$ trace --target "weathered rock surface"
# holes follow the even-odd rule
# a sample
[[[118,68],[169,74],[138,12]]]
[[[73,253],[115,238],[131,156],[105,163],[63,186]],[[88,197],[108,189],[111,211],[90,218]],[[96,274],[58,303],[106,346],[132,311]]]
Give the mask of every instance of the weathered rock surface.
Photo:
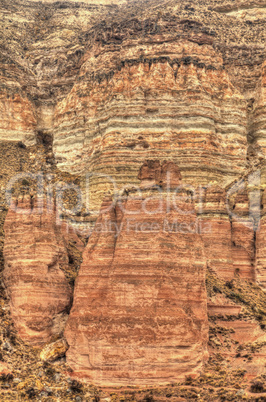
[[[252,112],[252,123],[250,129],[250,134],[253,141],[257,146],[261,154],[265,157],[266,149],[266,61],[262,66],[261,76],[259,81],[257,85],[257,90]]]
[[[27,145],[34,145],[36,138],[35,132],[36,124],[36,120],[34,108],[30,101],[24,96],[19,94],[11,95],[5,92],[0,94],[0,137],[2,140],[13,141],[23,141]]]
[[[4,281],[10,300],[11,313],[19,335],[22,339],[33,344],[42,344],[50,340],[53,335],[58,335],[63,331],[71,299],[71,289],[61,268],[69,263],[64,241],[60,231],[60,227],[56,225],[56,219],[53,205],[43,205],[43,200],[40,198],[33,201],[29,195],[25,195],[12,203],[6,218],[4,227],[5,235],[4,256],[5,260]]]
[[[170,160],[177,162],[185,182],[196,184],[206,184],[211,180],[219,180],[223,184],[227,184],[242,173],[246,158],[246,114],[244,98],[234,87],[224,69],[221,55],[216,53],[210,45],[201,45],[185,41],[166,42],[166,38],[159,34],[153,36],[153,42],[140,40],[128,48],[96,44],[87,53],[77,81],[68,96],[58,104],[55,110],[54,139],[54,151],[60,168],[64,170],[72,170],[80,173],[85,171],[108,175],[114,179],[118,188],[135,183],[138,171],[144,160],[150,156],[161,161]],[[107,187],[113,187],[108,177],[96,176],[91,185],[92,200],[100,198]]]
[[[206,298],[203,284],[205,271],[215,277],[212,284],[213,295],[208,297],[210,362],[216,361],[215,373],[207,384],[212,385],[218,368],[244,370],[248,379],[263,374],[265,358],[265,298],[255,281],[265,290],[265,194],[261,203],[258,193],[264,191],[266,183],[265,156],[265,0],[203,0],[199,2],[169,0],[113,1],[51,1],[2,0],[0,6],[1,27],[0,48],[0,134],[2,159],[0,177],[0,263],[6,204],[4,194],[8,180],[16,173],[31,170],[54,174],[53,184],[76,172],[81,177],[86,173],[95,172],[90,179],[90,208],[97,210],[108,188],[116,194],[118,188],[126,186],[124,199],[119,198],[109,211],[102,211],[84,256],[84,262],[76,284],[75,301],[66,332],[70,345],[68,359],[75,373],[103,384],[126,384],[136,377],[136,383],[145,384],[171,381],[200,370],[206,353]],[[69,282],[73,283],[77,274],[77,263],[84,245],[67,225],[56,226],[53,214],[14,215],[10,209],[6,222],[5,270],[4,279],[10,297],[12,317],[21,338],[36,345],[47,341],[64,330],[71,293],[61,268],[65,271]],[[97,215],[86,206],[80,214],[69,219],[78,230],[89,233]],[[226,380],[220,377],[216,396],[212,395],[207,400],[243,398],[237,382],[236,395],[220,396],[221,387],[228,387],[229,375]],[[11,333],[7,302],[2,300],[5,306],[1,312],[4,337]],[[17,345],[3,341],[0,352],[15,357]],[[171,172],[171,208],[166,211],[167,173]],[[172,192],[183,183],[188,191],[180,189],[180,194],[190,197],[186,202]],[[151,222],[168,230],[154,233]],[[153,200],[162,188],[163,202]],[[234,192],[234,183],[245,183]],[[19,360],[23,354],[23,371],[25,352],[18,351]],[[180,214],[184,204],[189,214]],[[142,192],[132,191],[135,184]],[[257,171],[260,180],[252,180]]]
[[[42,360],[46,362],[51,362],[65,355],[66,352],[68,348],[67,342],[63,339],[60,339],[48,345],[43,348],[40,354],[41,361]]]
[[[195,225],[196,217],[191,200],[177,202],[176,206],[172,203],[168,205],[166,199],[161,199],[155,189],[140,198],[134,193],[112,205],[112,200],[106,200],[103,204],[101,213],[83,256],[83,262],[75,286],[74,302],[66,328],[65,335],[70,348],[67,353],[67,360],[77,376],[86,377],[99,384],[148,384],[169,383],[190,374],[199,373],[207,355],[206,347],[207,337],[207,302],[204,282],[206,265],[202,240],[198,234],[189,232],[189,227]]]
[[[237,275],[246,280],[255,280],[255,222],[250,214],[251,212],[249,198],[246,185],[244,188],[238,189],[230,196],[230,190],[226,193],[225,189],[218,186],[210,186],[205,190],[201,188],[201,198],[198,207],[198,212],[202,229],[201,235],[204,242],[208,268],[216,273],[220,277],[227,280],[231,280]]]
[[[266,194],[265,189],[263,194],[262,201],[262,216],[260,220],[260,225],[256,238],[256,280],[265,290],[266,292],[266,236]]]
[[[137,184],[137,173],[144,160],[154,157],[159,160],[175,160],[182,171],[184,182],[208,184],[212,180],[218,180],[222,188],[244,172],[248,145],[246,140],[261,136],[261,128],[256,129],[258,116],[261,112],[258,82],[263,82],[263,62],[265,58],[265,42],[263,3],[252,0],[249,4],[224,1],[206,0],[200,4],[164,2],[158,6],[157,1],[132,2],[117,1],[77,2],[41,2],[19,0],[11,3],[4,2],[0,11],[3,18],[4,35],[1,39],[3,70],[3,98],[10,92],[17,98],[30,99],[36,121],[36,138],[44,142],[47,135],[54,139],[54,150],[58,166],[63,170],[96,173],[91,182],[92,206],[100,206],[106,187],[112,187],[109,178],[103,178],[102,173],[113,177],[118,187],[128,184]],[[26,139],[23,132],[12,134],[12,138]],[[248,17],[236,18],[242,11],[246,13]],[[0,138],[8,138],[4,130]],[[20,13],[23,5],[23,19]],[[18,114],[18,121],[24,115]]]
[[[14,377],[13,376],[12,372],[9,367],[7,363],[0,361],[0,378],[3,380],[9,379]]]

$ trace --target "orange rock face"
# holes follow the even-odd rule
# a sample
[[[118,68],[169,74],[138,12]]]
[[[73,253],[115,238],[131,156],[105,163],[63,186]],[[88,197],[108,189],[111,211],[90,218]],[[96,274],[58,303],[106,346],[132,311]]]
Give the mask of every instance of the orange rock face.
[[[64,327],[71,300],[71,290],[61,268],[69,262],[63,238],[57,225],[53,207],[47,210],[46,205],[42,206],[41,200],[33,202],[29,195],[19,198],[17,202],[13,202],[7,215],[4,227],[5,235],[4,256],[5,260],[4,281],[10,299],[11,313],[19,335],[22,339],[36,345],[45,343],[55,334],[60,334]]]
[[[237,275],[244,279],[255,281],[255,237],[254,228],[255,223],[249,215],[249,199],[246,189],[236,192],[232,201],[225,190],[218,186],[210,186],[206,190],[202,189],[202,197],[198,212],[202,227],[206,229],[201,233],[204,244],[208,268],[213,271],[220,277],[226,280],[231,280]]]
[[[21,94],[17,93],[13,95],[4,92],[0,93],[0,136],[1,140],[12,141],[23,141],[27,145],[33,145],[35,141],[36,118],[34,108],[30,101],[29,101],[25,95],[24,98]]]
[[[216,272],[220,277],[228,279],[234,276],[233,265],[231,250],[231,223],[226,209],[225,198],[226,197],[225,190],[217,186],[207,188],[203,196],[203,201],[201,209],[202,214],[200,214],[202,223],[202,225],[209,229],[202,233],[202,238],[204,243],[207,262],[209,269]]]
[[[87,377],[95,383],[116,385],[169,383],[190,374],[198,373],[207,355],[207,302],[204,282],[206,266],[203,244],[199,234],[190,231],[197,219],[193,204],[190,199],[168,203],[155,188],[145,190],[141,197],[134,193],[112,205],[112,199],[103,203],[101,213],[83,256],[83,260],[75,287],[74,302],[65,332],[66,339],[70,347],[67,353],[67,360],[77,376]],[[141,174],[144,180],[158,173],[160,177],[166,169],[155,163],[143,167]],[[179,178],[179,172],[175,168],[175,172]]]

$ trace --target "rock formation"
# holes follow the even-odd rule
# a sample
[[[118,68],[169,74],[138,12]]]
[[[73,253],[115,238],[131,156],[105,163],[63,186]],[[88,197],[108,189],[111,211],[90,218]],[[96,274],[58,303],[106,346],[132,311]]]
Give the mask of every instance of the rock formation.
[[[156,192],[156,188],[143,195],[130,194],[112,206],[112,200],[106,200],[103,204],[101,213],[83,256],[83,262],[75,286],[74,302],[67,325],[65,335],[70,347],[67,353],[67,360],[76,375],[86,377],[99,384],[145,384],[168,383],[200,371],[206,358],[207,326],[206,294],[204,284],[206,265],[202,241],[198,233],[192,230],[196,225],[196,215],[191,200],[166,203],[166,199]],[[167,169],[154,162],[149,164],[149,176],[158,174],[161,178]],[[140,175],[146,180],[147,168],[143,167]],[[177,175],[176,179],[180,180],[180,173],[175,169]]]
[[[259,230],[257,234],[256,241],[256,280],[266,291],[266,262],[265,260],[266,256],[265,251],[266,253],[265,246],[265,234],[266,226],[265,228],[266,220],[265,208],[266,204],[266,194],[264,189],[262,200],[263,211],[262,209],[262,217],[261,217]]]
[[[118,188],[130,183],[136,183],[137,173],[144,160],[151,156],[161,161],[170,160],[177,161],[185,181],[189,183],[205,184],[212,180],[219,180],[227,184],[242,173],[246,157],[246,122],[245,101],[239,92],[235,89],[223,68],[221,55],[216,53],[210,45],[201,45],[184,41],[161,43],[165,38],[158,34],[153,36],[153,42],[140,40],[127,50],[120,46],[95,44],[85,56],[86,60],[82,66],[79,78],[66,98],[59,102],[55,110],[54,139],[54,151],[60,169],[77,171],[81,173],[85,171],[111,176]],[[109,177],[94,177],[91,187],[92,199],[98,199],[108,186],[112,187]]]
[[[250,215],[251,212],[249,198],[246,186],[240,189],[234,190],[233,197],[230,197],[230,191],[227,192],[219,186],[211,186],[206,189],[201,189],[201,198],[198,207],[198,212],[202,229],[202,237],[205,247],[205,251],[208,267],[220,277],[227,280],[233,279],[236,274],[248,280],[255,280],[255,222]]]
[[[248,5],[231,1],[217,5],[215,0],[206,0],[200,5],[183,2],[158,5],[156,0],[146,1],[141,5],[131,1],[98,1],[91,4],[76,2],[62,2],[46,1],[42,3],[20,0],[13,4],[5,4],[3,15],[5,34],[2,39],[3,55],[3,99],[11,92],[16,98],[29,99],[29,106],[36,119],[35,130],[31,131],[31,140],[43,141],[50,136],[57,165],[63,171],[76,172],[80,174],[93,173],[90,184],[91,207],[98,209],[107,188],[119,187],[130,184],[137,184],[137,174],[144,160],[154,158],[161,161],[171,160],[177,163],[182,173],[184,182],[207,185],[215,179],[223,188],[244,172],[248,145],[247,140],[260,148],[261,125],[260,121],[263,116],[264,45],[265,33],[262,28],[264,16],[258,10],[263,6],[255,1]],[[236,19],[234,12],[254,13],[255,17]],[[7,50],[9,45],[15,64],[10,63]],[[24,22],[20,20],[20,3],[24,8]],[[24,134],[18,134],[17,138],[27,141]],[[15,140],[14,132],[8,136]],[[23,119],[21,112],[16,118]],[[2,138],[8,137],[4,130]]]
[[[9,94],[5,92],[0,94],[0,136],[2,140],[13,141],[23,141],[27,145],[33,145],[35,142],[35,137],[36,119],[34,110],[33,106],[29,100],[25,97],[19,94]]]
[[[265,52],[265,0],[181,0],[102,0],[68,1],[2,0],[0,4],[1,29],[0,46],[0,221],[0,336],[1,378],[20,377],[17,367],[24,373],[24,384],[30,377],[23,358],[30,355],[13,340],[18,336],[34,347],[61,338],[43,350],[43,360],[51,361],[64,354],[68,346],[62,335],[63,331],[70,345],[66,358],[76,375],[102,385],[144,385],[165,384],[201,372],[201,376],[193,383],[201,400],[245,400],[249,398],[247,381],[260,375],[264,378],[266,312],[265,289],[265,193],[266,181],[265,158],[265,91],[266,75]],[[66,207],[59,226],[52,206],[41,213],[40,203],[25,195],[9,208],[5,193],[7,188],[17,194],[20,183],[11,181],[16,174],[41,172],[46,189],[79,188],[82,206],[74,214]],[[39,397],[40,384],[36,382],[25,392],[14,384],[9,386],[20,399]],[[174,389],[167,396],[193,399],[195,395]],[[55,390],[63,400],[72,400],[71,384],[68,391]],[[74,286],[74,303],[71,309],[72,291],[69,284]],[[12,400],[7,387],[3,398]],[[81,254],[88,239],[80,271]],[[211,377],[203,377],[211,366]],[[16,355],[20,365],[11,361]]]
[[[64,265],[68,265],[68,257],[64,241],[60,231],[60,227],[56,225],[54,206],[43,204],[42,197],[33,201],[29,195],[25,196],[13,201],[6,218],[4,227],[5,235],[4,256],[5,260],[4,281],[10,300],[11,313],[19,335],[24,340],[33,344],[43,344],[51,339],[52,335],[58,335],[63,331],[71,299],[71,291],[62,269]]]

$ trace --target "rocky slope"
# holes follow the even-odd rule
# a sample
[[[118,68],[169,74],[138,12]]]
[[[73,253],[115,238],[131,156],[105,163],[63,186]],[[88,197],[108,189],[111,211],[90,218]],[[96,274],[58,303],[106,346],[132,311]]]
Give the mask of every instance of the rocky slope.
[[[265,76],[265,4],[264,0],[240,1],[205,0],[200,2],[171,0],[119,1],[51,1],[1,0],[0,5],[1,25],[0,52],[0,213],[1,309],[0,369],[2,400],[45,398],[65,400],[166,400],[265,400],[265,333],[266,317],[265,284]],[[37,191],[38,177],[43,179],[42,197],[56,197],[56,210],[38,214],[30,201]],[[90,381],[103,385],[127,385],[133,381],[139,385],[154,384],[151,390],[97,389],[90,386]],[[69,345],[66,366],[61,356],[67,348],[64,340],[48,346],[43,352],[25,344],[23,340],[37,347],[61,337],[63,329]],[[167,229],[177,229],[175,233],[140,230],[152,223],[161,228],[167,218]],[[10,193],[14,196],[29,214],[18,214],[9,205]],[[47,353],[58,360],[54,363],[40,361]],[[182,381],[170,387],[158,388],[154,385]],[[78,382],[77,377],[90,378],[86,385]],[[103,229],[103,222],[108,223],[110,231]],[[170,198],[171,208],[164,212]],[[63,383],[58,386],[59,375]]]

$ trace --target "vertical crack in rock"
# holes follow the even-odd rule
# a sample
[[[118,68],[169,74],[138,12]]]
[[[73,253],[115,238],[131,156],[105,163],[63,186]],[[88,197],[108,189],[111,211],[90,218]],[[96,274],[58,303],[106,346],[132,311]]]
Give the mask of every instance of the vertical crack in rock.
[[[260,226],[256,236],[256,280],[259,285],[266,291],[266,213],[265,215],[266,209],[265,207],[266,203],[266,191],[264,190],[262,198],[262,210],[261,215]]]

